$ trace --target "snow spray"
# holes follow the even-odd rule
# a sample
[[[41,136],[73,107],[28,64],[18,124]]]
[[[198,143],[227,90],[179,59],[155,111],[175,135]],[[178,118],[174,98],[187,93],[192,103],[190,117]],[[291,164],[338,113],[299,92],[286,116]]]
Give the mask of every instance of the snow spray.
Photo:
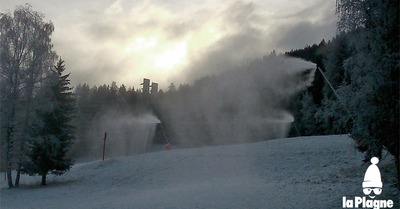
[[[157,123],[161,121],[151,113],[133,114],[127,112],[114,110],[109,110],[100,115],[96,116],[91,122],[92,126],[88,128],[85,134],[88,139],[83,139],[88,145],[89,149],[85,149],[83,154],[80,154],[84,159],[89,160],[101,159],[103,150],[104,133],[107,132],[107,152],[106,157],[124,156],[143,153],[148,149],[154,136]],[[79,149],[79,147],[75,147],[75,149]]]
[[[162,102],[162,111],[168,118],[170,131],[174,133],[174,140],[185,147],[219,144],[226,144],[247,142],[286,137],[294,117],[283,109],[284,105],[292,96],[310,85],[314,78],[315,64],[298,59],[281,56],[273,56],[253,61],[241,68],[229,70],[218,75],[204,78],[197,81],[193,84],[192,91],[181,95],[177,94],[172,97],[165,97]]]

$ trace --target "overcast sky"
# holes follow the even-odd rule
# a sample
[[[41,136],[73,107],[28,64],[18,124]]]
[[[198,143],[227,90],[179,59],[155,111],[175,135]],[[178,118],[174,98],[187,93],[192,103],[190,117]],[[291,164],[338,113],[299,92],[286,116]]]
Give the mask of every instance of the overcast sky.
[[[149,78],[153,81],[160,83],[161,88],[166,88],[170,82],[187,83],[199,77],[238,66],[250,58],[259,57],[269,53],[274,49],[278,52],[283,52],[320,42],[322,39],[329,40],[336,34],[335,0],[261,0],[247,1],[243,0],[227,1],[203,0],[149,0],[145,1],[133,0],[22,0],[0,0],[0,11],[13,11],[16,5],[28,3],[32,5],[33,9],[46,15],[45,20],[54,22],[55,28],[52,38],[55,50],[66,62],[67,71],[71,72],[72,84],[87,83],[91,85],[108,84],[115,80],[118,85],[123,84],[139,88],[143,77]]]

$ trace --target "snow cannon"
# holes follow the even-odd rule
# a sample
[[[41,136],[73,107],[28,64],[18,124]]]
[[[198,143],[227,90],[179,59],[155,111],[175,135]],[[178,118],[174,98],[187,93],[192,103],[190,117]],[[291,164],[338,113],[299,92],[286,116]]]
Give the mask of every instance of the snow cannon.
[[[172,147],[167,138],[164,131],[161,121],[159,123],[164,137],[166,144],[165,143],[164,147],[166,150],[171,150],[172,148]]]
[[[168,143],[164,145],[164,148],[167,150],[171,150],[172,148],[171,144],[169,143]]]

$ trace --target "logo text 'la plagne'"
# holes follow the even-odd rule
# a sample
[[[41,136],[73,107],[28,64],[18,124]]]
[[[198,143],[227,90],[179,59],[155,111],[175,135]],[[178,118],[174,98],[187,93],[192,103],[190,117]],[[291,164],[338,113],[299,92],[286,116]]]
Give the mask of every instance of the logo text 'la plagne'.
[[[355,196],[354,199],[349,199],[344,196],[342,200],[342,208],[371,208],[375,209],[386,208],[393,208],[393,200],[378,200],[374,198],[382,193],[382,186],[383,186],[379,169],[377,166],[379,160],[376,156],[370,159],[371,164],[368,168],[365,174],[363,183],[362,184],[364,194],[369,196],[368,200],[366,196],[362,197]]]

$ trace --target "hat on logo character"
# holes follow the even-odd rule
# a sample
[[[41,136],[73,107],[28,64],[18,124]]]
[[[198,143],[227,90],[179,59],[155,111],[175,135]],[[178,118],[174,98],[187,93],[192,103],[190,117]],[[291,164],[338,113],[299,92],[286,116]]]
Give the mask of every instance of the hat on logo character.
[[[374,157],[370,160],[372,164],[369,166],[366,172],[364,177],[364,181],[362,184],[363,188],[382,188],[381,176],[380,173],[379,169],[376,164],[380,161],[379,160],[377,157]]]

